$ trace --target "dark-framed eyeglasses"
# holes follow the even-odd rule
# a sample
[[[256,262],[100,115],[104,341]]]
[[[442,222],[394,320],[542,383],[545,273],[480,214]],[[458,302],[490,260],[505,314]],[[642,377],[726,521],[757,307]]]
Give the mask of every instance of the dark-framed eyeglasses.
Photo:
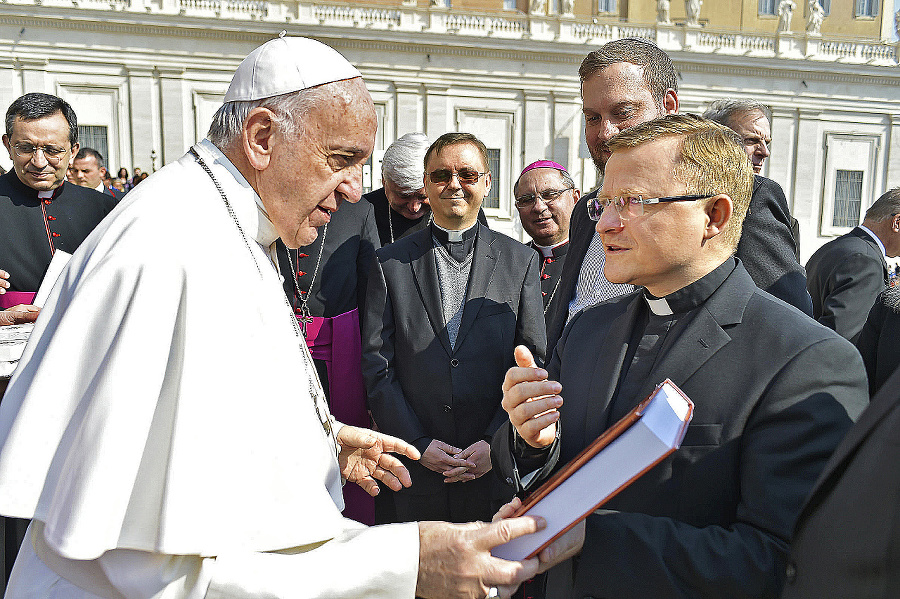
[[[515,206],[518,208],[529,208],[534,205],[538,196],[539,196],[544,203],[548,205],[552,204],[555,201],[564,193],[575,188],[571,187],[567,187],[563,189],[548,189],[541,192],[537,195],[531,194],[519,196],[515,198]]]
[[[474,184],[483,176],[488,172],[478,172],[473,169],[464,168],[457,171],[453,171],[449,169],[437,169],[429,173],[426,173],[431,181],[436,184],[448,184],[455,175],[461,184]]]
[[[711,198],[714,194],[691,194],[686,195],[650,198],[645,198],[639,195],[635,196],[621,196],[613,198],[595,198],[587,202],[588,215],[591,220],[599,221],[604,209],[610,205],[614,206],[619,216],[623,220],[644,215],[644,205],[681,201],[693,201]]]
[[[25,158],[31,159],[37,151],[41,151],[48,162],[56,166],[62,159],[68,148],[62,148],[51,145],[38,146],[25,142],[19,142],[13,145],[14,150],[17,156]]]

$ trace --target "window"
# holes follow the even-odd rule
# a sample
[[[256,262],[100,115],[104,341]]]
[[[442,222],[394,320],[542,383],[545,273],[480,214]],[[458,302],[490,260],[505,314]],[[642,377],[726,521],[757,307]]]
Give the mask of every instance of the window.
[[[504,0],[503,4],[503,8],[507,10],[514,10],[517,8],[516,4],[516,0]]]
[[[488,193],[484,199],[483,204],[483,208],[500,208],[499,192],[500,190],[499,180],[500,168],[500,149],[487,148],[488,163],[488,167],[493,176],[492,185]]]
[[[856,0],[855,5],[855,15],[858,17],[874,17],[878,16],[878,0]]]
[[[108,170],[113,170],[109,163],[109,159],[107,135],[107,127],[102,126],[78,125],[78,139],[80,147],[85,148],[91,148],[99,152],[107,163]]]
[[[859,222],[861,208],[863,177],[863,170],[845,170],[837,169],[835,176],[835,188],[833,218],[832,226],[837,227],[855,227]]]
[[[819,4],[823,8],[825,16],[831,15],[830,14],[831,0],[818,0]]]
[[[758,14],[763,15],[776,15],[776,0],[758,0]]]
[[[597,0],[597,13],[613,13],[617,12],[616,0]]]

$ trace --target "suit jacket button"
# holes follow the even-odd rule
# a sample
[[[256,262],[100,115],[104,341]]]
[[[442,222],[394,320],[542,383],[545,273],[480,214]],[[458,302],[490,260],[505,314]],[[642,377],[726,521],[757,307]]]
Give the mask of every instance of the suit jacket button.
[[[452,407],[449,405],[445,404],[444,406],[443,404],[443,410],[445,413],[449,413],[452,411]]]
[[[455,358],[454,358],[450,360],[450,365],[455,368],[458,367],[459,363],[459,360]]]
[[[797,573],[796,564],[792,561],[787,564],[785,572],[787,581],[788,583],[792,583],[795,581]]]

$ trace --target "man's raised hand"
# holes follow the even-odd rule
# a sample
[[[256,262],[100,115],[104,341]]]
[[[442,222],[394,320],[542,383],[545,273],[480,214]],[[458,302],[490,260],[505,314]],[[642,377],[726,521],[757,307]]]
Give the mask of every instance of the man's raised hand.
[[[515,348],[514,353],[517,366],[508,370],[502,386],[503,392],[502,406],[509,416],[510,421],[520,436],[532,447],[540,448],[548,446],[554,441],[556,434],[556,424],[559,418],[558,408],[562,405],[563,401],[559,394],[562,388],[559,382],[549,380],[547,371],[537,366],[531,353],[526,347],[520,345]]]

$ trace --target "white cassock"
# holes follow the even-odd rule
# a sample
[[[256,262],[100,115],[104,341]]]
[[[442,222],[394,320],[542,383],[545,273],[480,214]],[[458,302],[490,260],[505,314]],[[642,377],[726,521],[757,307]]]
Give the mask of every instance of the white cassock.
[[[310,390],[305,345],[292,326],[293,317],[268,253],[277,235],[253,189],[219,150],[206,140],[196,147],[223,189],[246,236],[245,241],[210,178],[189,153],[140,184],[80,246],[52,293],[0,408],[0,515],[35,519],[10,581],[6,598],[151,597],[211,597],[383,598],[413,597],[417,578],[418,530],[416,523],[368,528],[342,517],[341,480],[333,443],[320,422]]]

